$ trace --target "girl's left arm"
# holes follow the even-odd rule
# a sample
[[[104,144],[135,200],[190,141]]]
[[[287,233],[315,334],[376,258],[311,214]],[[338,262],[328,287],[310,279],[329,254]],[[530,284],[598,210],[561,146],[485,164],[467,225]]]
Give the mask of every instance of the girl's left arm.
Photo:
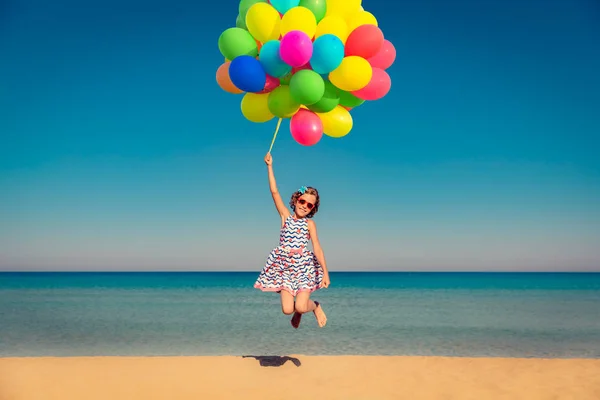
[[[328,277],[328,269],[327,269],[325,257],[318,238],[316,225],[315,222],[309,219],[308,222],[308,228],[313,248],[315,256],[322,267],[324,272],[325,276]]]

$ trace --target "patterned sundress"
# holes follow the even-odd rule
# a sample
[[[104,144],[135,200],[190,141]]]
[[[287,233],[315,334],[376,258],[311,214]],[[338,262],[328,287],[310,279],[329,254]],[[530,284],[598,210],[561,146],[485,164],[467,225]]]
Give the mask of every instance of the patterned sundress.
[[[299,292],[306,291],[312,292],[320,288],[323,277],[323,269],[313,252],[306,247],[310,238],[308,227],[308,222],[307,218],[296,219],[292,213],[285,221],[281,229],[279,245],[270,252],[264,267],[255,283],[254,287],[263,291],[278,292],[285,290],[296,296]]]

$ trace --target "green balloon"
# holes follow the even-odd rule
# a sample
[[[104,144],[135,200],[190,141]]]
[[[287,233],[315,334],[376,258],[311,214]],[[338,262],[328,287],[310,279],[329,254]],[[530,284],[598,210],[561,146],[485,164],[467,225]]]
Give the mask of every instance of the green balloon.
[[[239,14],[245,19],[246,14],[249,8],[253,5],[257,3],[267,3],[267,0],[241,0],[239,4]]]
[[[358,106],[364,103],[365,100],[360,99],[355,96],[349,92],[344,91],[340,90],[340,99],[339,104],[346,107],[349,107],[353,108]]]
[[[272,114],[280,118],[287,118],[300,107],[299,103],[295,101],[291,95],[290,86],[280,86],[269,93],[268,102],[268,107]]]
[[[319,74],[312,70],[304,69],[296,72],[292,77],[289,84],[291,94],[295,101],[301,104],[308,105],[316,104],[323,96],[325,91],[325,87],[323,79]]]
[[[280,84],[283,85],[289,85],[292,75],[293,77],[293,72],[291,72],[280,78]]]
[[[226,29],[219,37],[218,44],[219,49],[222,55],[229,60],[232,60],[241,55],[249,55],[255,57],[258,55],[258,49],[256,41],[249,32],[243,29],[235,27]]]
[[[334,86],[330,81],[326,81],[324,94],[321,99],[317,102],[306,107],[313,112],[321,113],[325,113],[330,111],[334,109],[339,103],[340,97],[339,93],[339,89]]]
[[[317,23],[321,21],[325,16],[327,8],[326,4],[326,0],[300,0],[299,5],[308,9],[313,13],[316,18]]]
[[[237,18],[236,19],[236,27],[246,30],[248,30],[245,22],[245,18],[238,14]]]

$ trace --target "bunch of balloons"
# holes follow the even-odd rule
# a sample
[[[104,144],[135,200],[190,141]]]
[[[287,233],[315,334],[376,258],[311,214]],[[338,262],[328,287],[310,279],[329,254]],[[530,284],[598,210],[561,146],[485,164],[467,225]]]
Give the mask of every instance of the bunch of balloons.
[[[291,136],[302,145],[309,146],[318,143],[323,134],[337,138],[347,135],[354,126],[350,110],[368,101],[378,100],[385,96],[391,88],[391,79],[386,71],[395,61],[396,51],[391,42],[385,39],[376,18],[361,6],[361,0],[240,0],[236,27],[227,28],[219,37],[218,46],[226,61],[217,69],[216,79],[220,87],[227,92],[237,94],[245,93],[240,103],[242,114],[250,121],[260,123],[276,118],[290,118]]]

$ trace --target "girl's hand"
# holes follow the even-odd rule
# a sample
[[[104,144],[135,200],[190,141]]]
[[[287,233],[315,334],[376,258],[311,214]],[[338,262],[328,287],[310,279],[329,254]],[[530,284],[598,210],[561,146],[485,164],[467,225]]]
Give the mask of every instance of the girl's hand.
[[[329,275],[330,274],[326,273],[323,278],[321,285],[321,287],[326,288],[330,285],[330,280]]]
[[[272,157],[270,153],[267,153],[267,154],[264,159],[265,162],[267,166],[271,166],[272,164]]]

